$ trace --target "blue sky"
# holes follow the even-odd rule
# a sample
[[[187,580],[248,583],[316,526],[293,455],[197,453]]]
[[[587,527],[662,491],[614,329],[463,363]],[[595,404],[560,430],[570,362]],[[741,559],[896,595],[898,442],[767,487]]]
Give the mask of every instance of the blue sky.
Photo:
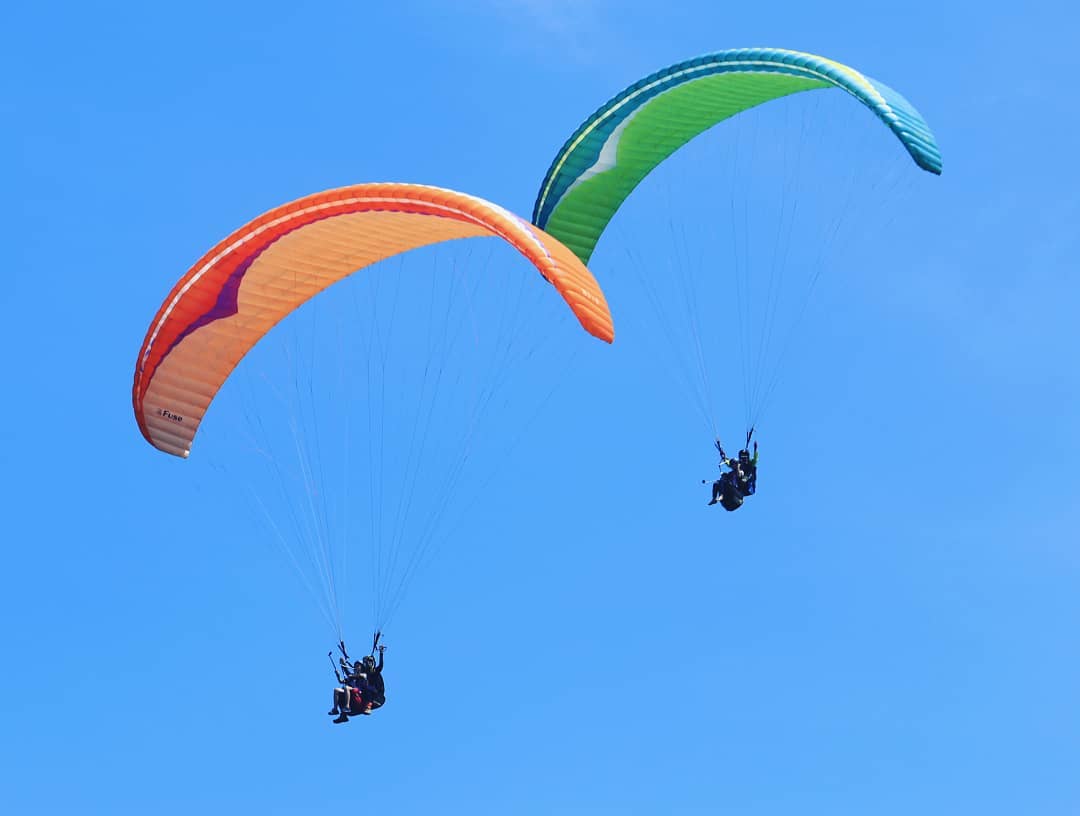
[[[1080,181],[1075,159],[1075,10],[1063,3],[993,8],[978,4],[720,6],[714,3],[479,2],[361,9],[358,4],[36,4],[8,12],[3,60],[4,243],[13,248],[0,333],[8,365],[0,448],[5,562],[0,574],[0,809],[9,813],[301,813],[363,805],[394,813],[1077,813],[1080,799],[1074,759],[1080,749],[1080,603],[1077,332]],[[582,347],[569,371],[539,367],[559,384],[545,420],[531,423],[497,479],[472,481],[479,502],[416,583],[387,637],[388,706],[376,716],[335,728],[324,715],[332,680],[323,653],[333,641],[310,599],[258,524],[224,490],[236,472],[220,449],[182,463],[151,449],[139,435],[129,407],[133,361],[149,321],[170,286],[209,246],[255,215],[297,196],[348,183],[401,179],[479,194],[526,216],[551,155],[584,117],[630,81],[702,51],[771,44],[829,55],[903,91],[931,123],[944,153],[944,175],[919,184],[882,251],[854,254],[824,281],[764,428],[761,492],[736,515],[704,507],[710,441],[681,394],[656,374],[642,296],[622,276],[615,246],[598,251],[592,268],[609,294],[619,335],[614,347]],[[623,229],[645,254],[665,251],[640,219]],[[225,400],[221,427],[203,442],[229,437]],[[516,378],[507,398],[532,399]],[[502,413],[504,440],[520,430]]]

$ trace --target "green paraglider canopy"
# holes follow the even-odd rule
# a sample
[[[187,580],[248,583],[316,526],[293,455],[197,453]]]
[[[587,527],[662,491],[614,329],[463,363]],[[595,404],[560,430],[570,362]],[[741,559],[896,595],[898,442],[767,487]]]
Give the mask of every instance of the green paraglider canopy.
[[[685,61],[661,70],[627,87],[588,118],[559,151],[546,175],[534,207],[533,222],[570,247],[584,263],[588,261],[602,232],[628,195],[657,166],[681,146],[719,122],[768,101],[806,90],[840,88],[855,97],[874,113],[894,132],[917,164],[927,172],[941,173],[941,156],[929,127],[915,108],[901,94],[847,66],[819,56],[782,49],[760,48],[727,50]]]

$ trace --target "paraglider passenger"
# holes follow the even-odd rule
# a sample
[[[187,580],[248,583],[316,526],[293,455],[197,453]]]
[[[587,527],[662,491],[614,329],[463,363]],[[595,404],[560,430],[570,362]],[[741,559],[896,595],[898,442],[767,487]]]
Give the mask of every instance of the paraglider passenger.
[[[752,458],[748,449],[741,449],[737,458],[729,458],[725,453],[718,439],[715,443],[721,457],[719,466],[722,470],[725,466],[730,469],[723,472],[720,478],[712,483],[712,495],[709,506],[719,503],[727,510],[732,512],[742,506],[745,497],[756,493],[756,483],[758,456],[758,447],[756,441],[753,446],[754,452]]]
[[[356,661],[354,666],[350,668],[347,662],[342,658],[341,663],[345,675],[341,686],[334,689],[332,709],[327,714],[336,716],[335,723],[347,722],[350,715],[361,713],[363,705],[363,689],[366,685],[366,679],[363,674],[361,661]]]
[[[378,648],[380,657],[377,666],[373,656],[367,655],[361,660],[354,661],[351,669],[345,659],[341,660],[342,668],[346,673],[341,686],[334,689],[333,706],[328,714],[337,716],[333,723],[346,723],[350,716],[365,715],[384,704],[385,700],[384,682],[381,674],[384,663],[385,646],[381,644]]]
[[[713,482],[712,489],[712,497],[708,504],[713,505],[720,503],[727,511],[734,511],[742,505],[744,498],[738,487],[738,477],[734,471],[723,472],[720,479]]]

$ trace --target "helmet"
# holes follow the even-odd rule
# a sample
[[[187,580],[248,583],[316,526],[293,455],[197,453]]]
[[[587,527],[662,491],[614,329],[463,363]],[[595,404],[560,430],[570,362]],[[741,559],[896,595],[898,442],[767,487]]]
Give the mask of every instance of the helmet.
[[[372,669],[375,665],[375,661],[374,657],[370,655],[366,655],[363,659],[363,667],[368,670]]]
[[[738,454],[738,459],[741,464],[748,464],[750,460],[750,455],[748,449],[741,449]]]

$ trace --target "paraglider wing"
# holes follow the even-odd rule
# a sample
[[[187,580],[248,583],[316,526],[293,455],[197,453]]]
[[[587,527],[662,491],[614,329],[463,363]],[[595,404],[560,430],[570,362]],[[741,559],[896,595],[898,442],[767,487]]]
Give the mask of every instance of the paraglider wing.
[[[586,120],[560,150],[547,173],[534,206],[533,223],[560,239],[586,264],[602,232],[627,196],[658,164],[691,139],[721,121],[764,102],[802,91],[834,87],[844,90],[864,104],[894,132],[918,166],[931,173],[941,174],[941,156],[932,134],[919,112],[896,91],[846,66],[822,57],[790,50],[761,48],[723,51],[676,64],[644,78],[622,91]]]
[[[314,194],[271,210],[238,230],[214,247],[177,283],[155,316],[138,355],[133,386],[133,407],[140,430],[152,446],[185,458],[208,406],[239,360],[278,322],[323,289],[364,267],[411,249],[459,238],[491,236],[502,238],[523,254],[560,293],[587,332],[610,343],[614,326],[603,294],[588,269],[558,240],[494,204],[472,196],[434,187],[404,184],[361,184]]]

